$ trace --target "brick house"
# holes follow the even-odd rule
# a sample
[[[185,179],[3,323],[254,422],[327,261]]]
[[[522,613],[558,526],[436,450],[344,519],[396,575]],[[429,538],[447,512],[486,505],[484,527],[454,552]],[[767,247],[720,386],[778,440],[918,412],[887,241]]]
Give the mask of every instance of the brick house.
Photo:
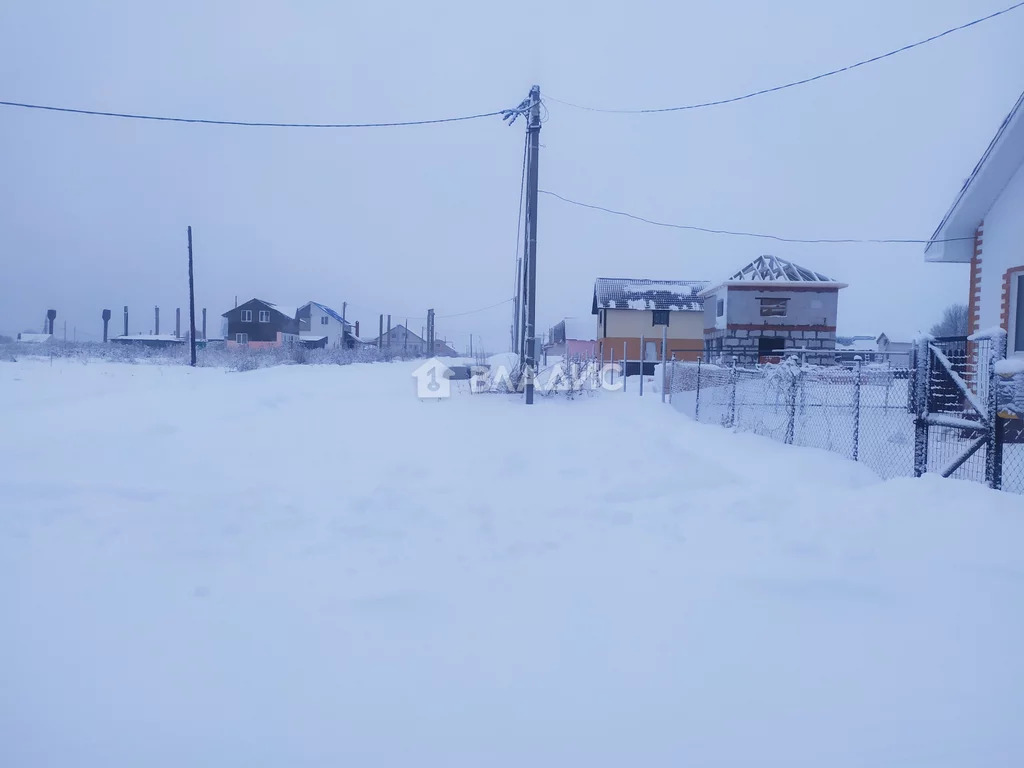
[[[1024,357],[1024,94],[1022,94],[964,184],[925,248],[925,260],[931,262],[969,263],[970,267],[968,302],[968,330],[971,334],[998,326],[1007,332],[1008,357]]]
[[[596,337],[600,356],[609,361],[613,353],[616,360],[621,360],[624,348],[629,360],[654,362],[660,359],[663,330],[667,335],[667,358],[674,354],[677,360],[698,360],[702,350],[703,300],[699,294],[709,284],[705,281],[660,280],[617,278],[598,278],[595,282],[591,314],[596,315]]]
[[[786,350],[798,350],[807,363],[827,365],[835,363],[836,329],[839,290],[847,286],[809,269],[770,255],[759,257],[724,282],[703,291],[704,307],[703,323],[704,357],[706,361],[747,365],[779,361]]]

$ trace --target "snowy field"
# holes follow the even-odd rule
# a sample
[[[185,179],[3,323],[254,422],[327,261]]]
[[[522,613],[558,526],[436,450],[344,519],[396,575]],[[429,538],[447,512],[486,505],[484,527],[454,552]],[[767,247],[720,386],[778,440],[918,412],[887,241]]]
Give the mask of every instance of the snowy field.
[[[935,478],[881,481],[869,469],[831,454],[700,424],[634,390],[577,399],[544,398],[531,410],[507,395],[462,395],[441,403],[416,400],[410,364],[287,366],[244,372],[151,365],[32,360],[0,364],[0,399],[5,427],[0,444],[0,649],[0,766],[47,766],[786,766],[1024,766],[1024,505],[1020,497]]]

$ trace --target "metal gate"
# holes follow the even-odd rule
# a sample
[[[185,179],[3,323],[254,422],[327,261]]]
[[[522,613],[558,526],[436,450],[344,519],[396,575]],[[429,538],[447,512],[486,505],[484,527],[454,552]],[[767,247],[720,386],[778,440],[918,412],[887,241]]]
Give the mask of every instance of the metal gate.
[[[915,475],[920,476],[926,472],[983,482],[994,488],[1001,486],[1001,445],[998,439],[996,407],[991,379],[992,360],[1002,356],[998,339],[958,337],[943,337],[919,342],[916,352],[912,404],[916,412],[915,431]]]

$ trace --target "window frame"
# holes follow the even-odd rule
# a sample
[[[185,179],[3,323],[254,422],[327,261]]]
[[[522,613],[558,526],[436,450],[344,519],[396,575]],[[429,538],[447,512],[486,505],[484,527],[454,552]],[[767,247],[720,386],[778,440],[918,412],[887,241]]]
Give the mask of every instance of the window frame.
[[[716,299],[716,318],[720,318],[724,317],[725,313],[725,299],[721,297]]]
[[[240,318],[241,322],[246,323],[251,323],[253,315],[251,309],[243,309],[240,313]]]
[[[1024,270],[1011,273],[1013,278],[1010,282],[1010,288],[1008,300],[1008,343],[1007,348],[1008,356],[1024,356],[1024,328],[1019,321],[1024,314]]]
[[[248,345],[249,340],[248,337],[248,333],[242,332],[236,332],[235,336],[235,340],[236,344],[244,345]]]
[[[269,310],[259,310],[258,317],[258,323],[271,323],[271,314]]]
[[[652,312],[652,326],[664,326],[668,327],[670,324],[670,310],[662,310],[654,309]],[[659,315],[664,318],[664,322],[658,322]]]
[[[323,325],[328,325],[329,323],[330,318],[326,315],[322,315],[320,319],[320,324]]]
[[[780,317],[784,318],[788,316],[788,308],[789,298],[769,297],[758,297],[759,305],[759,317]],[[775,311],[770,311],[773,309],[781,309],[781,312]]]

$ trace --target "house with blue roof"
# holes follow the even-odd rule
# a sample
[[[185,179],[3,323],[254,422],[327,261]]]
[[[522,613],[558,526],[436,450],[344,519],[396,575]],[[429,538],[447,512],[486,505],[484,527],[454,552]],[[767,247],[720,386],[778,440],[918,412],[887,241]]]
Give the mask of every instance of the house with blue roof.
[[[298,308],[295,316],[299,325],[299,333],[301,341],[308,346],[325,347],[343,347],[352,348],[356,342],[352,325],[335,310],[318,302],[311,301]]]

